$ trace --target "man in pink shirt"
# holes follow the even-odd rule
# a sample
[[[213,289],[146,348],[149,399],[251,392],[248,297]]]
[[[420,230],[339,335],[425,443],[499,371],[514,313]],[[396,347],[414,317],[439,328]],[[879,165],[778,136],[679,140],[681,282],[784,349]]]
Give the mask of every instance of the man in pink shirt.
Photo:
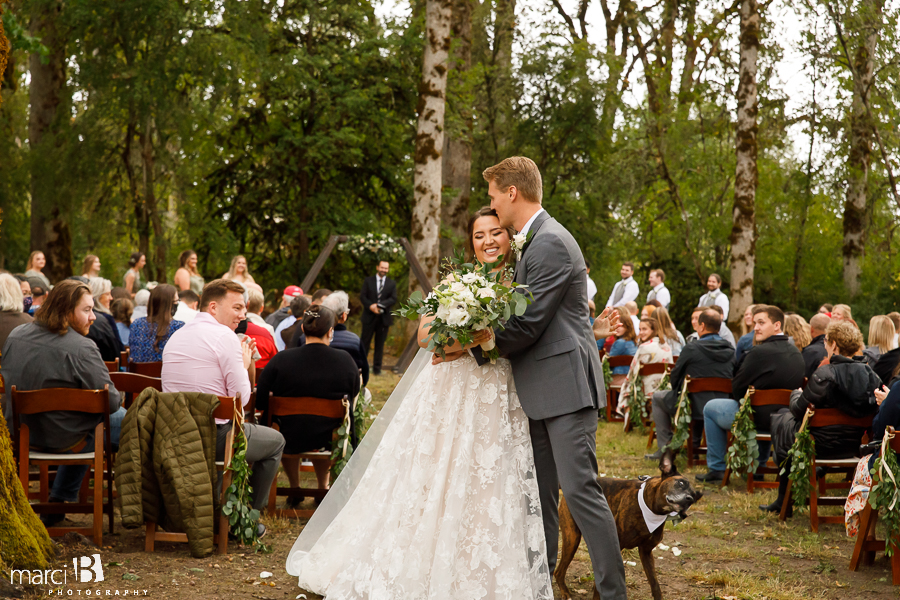
[[[240,284],[229,280],[220,279],[210,282],[204,289],[200,301],[200,312],[194,319],[171,336],[163,351],[162,384],[163,392],[201,392],[224,396],[240,396],[243,406],[248,403],[251,392],[248,370],[251,364],[255,342],[247,337],[242,344],[234,332],[245,316],[244,289]],[[261,511],[266,507],[270,488],[276,474],[285,443],[282,434],[268,427],[245,423],[244,430],[247,440],[247,460],[253,467],[249,483],[253,489],[252,506]],[[217,460],[223,460],[226,437],[231,424],[217,419],[218,430],[217,445]],[[265,532],[265,527],[259,523],[260,535]]]

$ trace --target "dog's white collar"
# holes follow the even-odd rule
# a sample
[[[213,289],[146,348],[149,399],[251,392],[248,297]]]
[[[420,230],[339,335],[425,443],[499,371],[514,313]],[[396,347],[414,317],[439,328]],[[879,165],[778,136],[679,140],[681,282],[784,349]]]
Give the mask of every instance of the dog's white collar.
[[[674,516],[679,513],[673,511],[667,515],[661,515],[653,512],[647,505],[644,499],[644,491],[646,484],[645,480],[638,491],[638,503],[642,513],[646,526],[651,533],[664,524],[668,516]]]

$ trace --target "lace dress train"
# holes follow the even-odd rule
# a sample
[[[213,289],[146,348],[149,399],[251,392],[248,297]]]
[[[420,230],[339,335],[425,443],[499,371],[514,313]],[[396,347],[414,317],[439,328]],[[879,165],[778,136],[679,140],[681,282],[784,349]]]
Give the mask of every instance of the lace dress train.
[[[324,595],[329,600],[417,600],[421,599],[512,600],[553,599],[527,418],[519,405],[508,360],[479,367],[470,356],[452,362],[423,368],[403,399],[351,497],[308,552],[291,552],[287,571],[298,575],[300,588]]]

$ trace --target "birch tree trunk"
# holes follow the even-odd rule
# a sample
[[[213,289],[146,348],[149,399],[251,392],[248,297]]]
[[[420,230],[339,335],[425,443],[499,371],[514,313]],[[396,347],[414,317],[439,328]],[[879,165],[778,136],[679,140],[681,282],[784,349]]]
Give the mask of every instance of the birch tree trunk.
[[[846,289],[853,298],[859,291],[859,282],[865,250],[866,231],[868,223],[867,197],[868,193],[868,173],[871,162],[872,125],[867,108],[869,92],[874,74],[874,59],[879,29],[876,18],[881,12],[882,2],[878,0],[865,0],[860,11],[864,26],[869,25],[859,37],[859,42],[853,57],[853,97],[850,111],[849,128],[848,182],[843,219],[843,278]]]
[[[35,52],[31,54],[29,63],[31,79],[29,87],[30,98],[29,143],[32,153],[46,158],[59,156],[62,143],[62,130],[68,104],[64,98],[66,79],[65,67],[66,53],[65,35],[60,29],[59,19],[63,4],[55,1],[38,3],[31,18],[30,35],[40,39],[50,52],[44,57]],[[56,170],[61,161],[51,159],[34,162],[31,175],[31,249],[44,252],[47,262],[44,272],[52,283],[72,275],[71,231],[63,210],[60,190],[65,187],[60,180],[64,175]]]
[[[442,205],[441,216],[441,257],[453,256],[454,251],[465,246],[471,189],[472,138],[473,127],[472,110],[468,103],[471,97],[468,91],[468,76],[472,63],[472,0],[454,0],[452,10],[451,31],[455,49],[450,66],[463,93],[451,97],[457,101],[458,106],[454,107],[451,100],[451,108],[461,123],[455,130],[455,135],[445,134],[443,149],[442,175],[443,185],[449,196]]]
[[[452,5],[450,0],[427,0],[425,42],[422,78],[419,88],[418,117],[415,154],[414,199],[411,228],[411,245],[426,274],[433,284],[437,281],[439,267],[442,178],[442,155],[444,144],[444,123]],[[422,289],[419,283],[412,275],[410,281],[410,292]]]
[[[731,235],[731,297],[729,322],[734,323],[741,319],[746,309],[753,301],[753,290],[757,233],[755,218],[755,199],[758,181],[757,155],[758,151],[757,126],[758,105],[757,84],[757,62],[759,46],[759,16],[757,0],[743,0],[741,4],[739,81],[737,95],[736,170],[733,215],[733,225]]]

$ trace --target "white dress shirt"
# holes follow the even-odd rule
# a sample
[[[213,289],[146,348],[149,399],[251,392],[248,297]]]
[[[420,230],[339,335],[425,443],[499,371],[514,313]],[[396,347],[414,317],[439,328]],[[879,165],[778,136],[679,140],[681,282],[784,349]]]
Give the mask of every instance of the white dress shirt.
[[[620,281],[614,287],[609,297],[606,307],[615,307],[624,306],[628,301],[633,301],[638,297],[639,287],[633,276]],[[620,300],[613,305],[613,301],[616,291],[619,286],[624,286],[624,292]]]
[[[670,292],[666,287],[664,283],[660,283],[660,284],[652,289],[651,292],[656,292],[656,296],[655,298],[662,306],[668,310],[671,299]],[[650,298],[650,292],[648,292],[647,302],[649,302]]]
[[[182,321],[187,324],[194,320],[195,317],[199,314],[198,310],[191,309],[186,303],[179,300],[175,314],[173,315],[173,319]]]
[[[523,227],[521,231],[517,232],[520,234],[525,235],[527,240],[527,234],[530,229],[537,216],[546,211],[541,207],[526,223]]]
[[[720,306],[724,310],[724,315],[723,319],[727,321],[729,314],[730,303],[728,298],[719,288],[713,292],[709,292],[701,296],[698,303],[698,306],[705,306],[707,299],[710,295],[715,295],[713,304]]]
[[[587,281],[587,290],[588,300],[593,300],[594,296],[596,295],[598,290],[595,282],[588,276]]]

